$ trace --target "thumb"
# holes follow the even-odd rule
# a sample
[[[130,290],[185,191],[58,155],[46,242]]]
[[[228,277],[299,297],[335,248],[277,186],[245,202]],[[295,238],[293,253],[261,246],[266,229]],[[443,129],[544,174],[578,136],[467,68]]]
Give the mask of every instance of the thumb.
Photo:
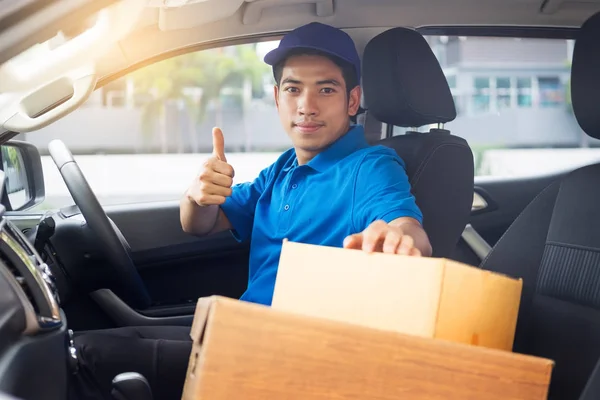
[[[222,132],[220,128],[216,127],[212,129],[213,145],[213,155],[217,158],[222,161],[227,162],[224,152],[224,137]]]

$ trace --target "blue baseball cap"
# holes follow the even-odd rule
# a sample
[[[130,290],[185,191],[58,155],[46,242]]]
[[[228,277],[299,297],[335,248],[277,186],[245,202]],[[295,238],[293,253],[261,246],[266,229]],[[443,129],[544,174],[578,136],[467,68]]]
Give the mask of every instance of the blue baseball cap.
[[[316,50],[338,58],[351,64],[354,67],[359,83],[361,74],[360,59],[354,43],[350,36],[341,30],[328,25],[317,22],[313,22],[295,29],[284,36],[280,42],[279,46],[265,55],[264,59],[265,63],[273,66],[285,58],[291,50],[300,49],[305,49]]]

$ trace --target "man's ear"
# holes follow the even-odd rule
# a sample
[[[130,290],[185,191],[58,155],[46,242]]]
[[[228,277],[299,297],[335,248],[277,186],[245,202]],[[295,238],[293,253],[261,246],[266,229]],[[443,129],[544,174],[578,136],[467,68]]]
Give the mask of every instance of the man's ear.
[[[278,85],[275,85],[274,88],[274,98],[277,110],[279,110],[279,89]]]
[[[353,116],[356,115],[359,109],[362,91],[360,86],[356,86],[349,92],[348,107],[348,112],[349,116]]]

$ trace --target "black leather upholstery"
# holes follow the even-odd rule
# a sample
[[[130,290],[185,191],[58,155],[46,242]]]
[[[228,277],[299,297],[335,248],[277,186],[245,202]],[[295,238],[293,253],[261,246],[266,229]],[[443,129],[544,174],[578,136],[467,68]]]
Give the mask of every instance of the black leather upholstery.
[[[394,28],[375,37],[365,47],[363,62],[363,77],[364,97],[368,112],[382,122],[398,126],[411,127],[449,122],[455,118],[456,112],[450,90],[441,68],[426,40],[418,32],[404,28]],[[385,139],[376,143],[393,148],[405,162],[413,193],[424,217],[423,223],[432,245],[434,257],[450,257],[469,219],[473,200],[474,164],[472,151],[464,139],[451,135],[449,131],[441,129],[433,129],[429,132],[416,132]]]
[[[578,399],[596,363],[600,358],[600,207],[600,185],[600,163],[576,170],[563,179],[552,184],[533,200],[502,237],[482,264],[482,268],[522,278],[524,285],[514,347],[514,351],[549,358],[555,360],[549,399]],[[596,16],[583,26],[576,41],[572,67],[573,103],[578,121],[591,137],[600,133],[600,119],[590,111],[599,108],[587,88],[600,88],[600,74],[598,70],[600,18]],[[596,74],[589,69],[595,62]]]

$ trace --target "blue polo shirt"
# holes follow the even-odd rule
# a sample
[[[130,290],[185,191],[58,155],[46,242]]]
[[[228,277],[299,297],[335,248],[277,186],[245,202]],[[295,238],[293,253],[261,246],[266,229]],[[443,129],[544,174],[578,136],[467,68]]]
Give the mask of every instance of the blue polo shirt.
[[[346,236],[363,231],[375,220],[389,221],[406,216],[422,221],[422,215],[411,192],[403,161],[392,149],[382,146],[371,146],[367,143],[362,126],[354,124],[348,132],[305,165],[298,166],[294,149],[290,149],[281,155],[277,161],[262,171],[254,181],[235,185],[232,194],[221,207],[234,228],[234,235],[238,241],[251,240],[248,288],[240,300],[271,305],[282,242],[285,237],[291,241],[328,246],[341,247]]]

